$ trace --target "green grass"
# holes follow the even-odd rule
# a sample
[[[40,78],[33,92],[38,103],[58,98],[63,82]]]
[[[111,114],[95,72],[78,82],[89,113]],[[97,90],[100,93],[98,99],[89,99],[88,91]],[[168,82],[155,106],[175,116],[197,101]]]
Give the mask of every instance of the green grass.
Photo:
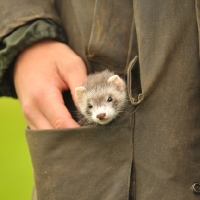
[[[31,163],[27,145],[24,132],[26,125],[24,121],[20,106],[18,101],[10,98],[0,98],[0,200],[27,200],[31,199],[31,195],[33,186],[33,175]]]

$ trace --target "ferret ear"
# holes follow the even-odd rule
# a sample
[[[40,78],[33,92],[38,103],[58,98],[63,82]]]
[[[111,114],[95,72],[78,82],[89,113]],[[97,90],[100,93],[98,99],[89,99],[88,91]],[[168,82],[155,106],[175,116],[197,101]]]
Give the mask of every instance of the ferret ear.
[[[75,97],[77,102],[80,102],[82,98],[82,96],[86,90],[86,88],[82,86],[78,86],[80,87],[76,87],[75,90]]]
[[[121,79],[118,75],[114,75],[110,77],[109,78],[107,81],[108,83],[112,83],[115,84],[120,91],[124,91],[125,89],[125,81],[124,83],[123,79]]]

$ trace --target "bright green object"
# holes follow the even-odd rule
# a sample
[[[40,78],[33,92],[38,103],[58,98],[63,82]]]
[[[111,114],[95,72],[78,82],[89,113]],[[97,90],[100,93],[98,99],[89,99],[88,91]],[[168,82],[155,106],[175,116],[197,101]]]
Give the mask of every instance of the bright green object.
[[[0,98],[0,200],[27,200],[31,199],[31,195],[33,186],[33,175],[31,163],[29,154],[26,142],[24,131],[26,124],[23,118],[22,112],[18,101],[10,98]]]

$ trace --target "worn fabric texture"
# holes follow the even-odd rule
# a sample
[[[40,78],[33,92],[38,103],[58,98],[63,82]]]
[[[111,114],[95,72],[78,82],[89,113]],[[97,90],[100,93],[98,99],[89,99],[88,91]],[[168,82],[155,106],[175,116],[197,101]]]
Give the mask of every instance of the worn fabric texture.
[[[68,44],[78,55],[82,57],[87,66],[88,73],[109,69],[124,77],[131,76],[131,94],[135,97],[142,97],[138,105],[131,105],[113,122],[105,126],[88,126],[72,129],[38,131],[26,130],[26,134],[34,169],[36,187],[38,200],[61,200],[65,199],[74,200],[192,200],[200,199],[200,88],[199,35],[200,27],[200,5],[199,0],[188,1],[184,0],[122,0],[79,0],[75,1],[65,0],[50,1],[46,0],[37,0],[33,2],[26,0],[14,0],[19,3],[13,6],[14,13],[8,9],[13,1],[6,1],[0,0],[0,4],[4,9],[0,14],[1,19],[7,18],[0,26],[0,37],[5,37],[21,24],[40,18],[49,18],[54,21],[61,24],[68,38]],[[129,65],[137,55],[138,59],[130,72]],[[65,104],[70,105],[67,99]],[[20,19],[15,19],[17,15]]]
[[[37,194],[37,198],[42,200],[57,199],[61,200],[66,199],[74,199],[90,200],[97,199],[101,200],[120,199],[122,200],[129,199],[129,190],[133,151],[132,144],[132,126],[133,122],[131,113],[124,113],[123,121],[118,125],[119,121],[116,122],[108,127],[100,126],[91,126],[74,129],[58,130],[36,131],[26,130],[27,134],[27,138],[32,158],[33,165],[35,173],[35,181]]]

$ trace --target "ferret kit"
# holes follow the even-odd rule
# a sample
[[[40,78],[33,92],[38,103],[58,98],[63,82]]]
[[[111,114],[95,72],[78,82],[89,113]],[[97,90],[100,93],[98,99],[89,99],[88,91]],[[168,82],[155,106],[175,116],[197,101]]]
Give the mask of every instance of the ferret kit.
[[[127,96],[126,93],[126,85],[124,80],[117,75],[112,72],[106,70],[101,72],[97,72],[94,74],[90,74],[85,82],[80,86],[75,89],[76,104],[80,114],[79,119],[80,117],[79,125],[99,124],[104,125],[110,122],[118,116],[120,112],[122,112],[125,105]]]

